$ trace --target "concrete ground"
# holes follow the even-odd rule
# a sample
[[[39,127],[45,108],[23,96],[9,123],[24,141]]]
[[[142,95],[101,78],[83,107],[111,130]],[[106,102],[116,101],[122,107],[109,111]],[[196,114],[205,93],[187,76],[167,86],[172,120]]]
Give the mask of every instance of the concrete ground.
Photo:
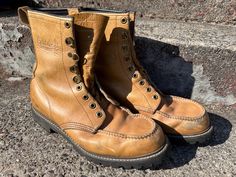
[[[193,177],[197,176],[228,177],[236,176],[236,73],[236,30],[234,16],[229,14],[219,15],[233,4],[228,2],[221,12],[219,6],[215,6],[209,15],[199,20],[194,20],[181,8],[188,7],[197,10],[207,6],[211,1],[196,2],[199,6],[191,5],[187,2],[181,1],[173,11],[167,16],[167,20],[163,20],[155,15],[149,16],[154,8],[150,8],[150,12],[145,12],[143,7],[144,16],[139,15],[136,25],[136,50],[140,60],[146,69],[153,81],[164,93],[178,95],[196,100],[204,104],[209,112],[214,128],[213,136],[210,141],[202,145],[181,145],[173,144],[163,163],[158,169],[148,170],[128,170],[97,166],[78,155],[74,149],[60,136],[56,134],[48,134],[32,120],[30,109],[29,88],[30,77],[34,56],[30,33],[27,27],[19,24],[15,14],[11,12],[0,14],[0,177],[14,177],[35,176],[54,177],[93,176],[97,177],[108,176],[132,176],[136,177],[147,176],[180,176]],[[203,23],[205,18],[211,18],[216,24],[219,16],[226,20],[219,25]],[[117,4],[110,4],[103,0],[99,6],[109,6],[113,7]],[[167,13],[169,9],[164,9],[164,3],[160,3],[159,10]],[[133,8],[139,8],[141,4],[135,4]],[[147,0],[144,4],[145,7],[150,5]],[[91,5],[98,6],[95,0]],[[182,21],[175,21],[183,17]],[[177,1],[173,1],[175,5]]]
[[[118,176],[149,177],[153,176],[194,177],[198,176],[227,177],[232,177],[236,175],[236,128],[235,130],[236,121],[235,117],[236,111],[228,106],[213,104],[207,107],[210,113],[210,117],[215,129],[211,140],[203,145],[177,145],[173,144],[163,163],[158,169],[152,170],[133,170],[115,169],[107,167],[97,166],[78,155],[76,151],[62,137],[57,134],[48,134],[37,124],[32,119],[30,110],[29,89],[29,79],[24,79],[20,81],[12,81],[23,78],[7,77],[0,81],[0,137],[0,177],[28,177],[33,176],[54,177],[92,176],[96,177],[113,176]]]

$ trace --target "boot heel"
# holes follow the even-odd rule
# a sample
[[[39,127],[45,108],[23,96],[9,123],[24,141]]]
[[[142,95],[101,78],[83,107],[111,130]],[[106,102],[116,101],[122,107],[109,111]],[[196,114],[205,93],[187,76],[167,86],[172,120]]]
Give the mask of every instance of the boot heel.
[[[55,131],[51,128],[49,123],[45,120],[44,119],[46,118],[44,118],[40,115],[32,108],[32,116],[35,121],[49,133],[54,133]]]

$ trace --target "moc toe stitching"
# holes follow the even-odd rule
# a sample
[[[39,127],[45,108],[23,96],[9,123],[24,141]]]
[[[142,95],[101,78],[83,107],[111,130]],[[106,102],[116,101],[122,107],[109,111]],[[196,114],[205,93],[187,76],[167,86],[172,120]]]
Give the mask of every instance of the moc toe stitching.
[[[128,139],[136,139],[138,140],[147,139],[155,135],[155,133],[156,135],[160,127],[159,126],[155,126],[155,127],[152,132],[148,133],[149,134],[139,135],[129,135],[118,133],[105,130],[98,130],[98,133],[105,134],[109,136],[112,136],[117,138]]]

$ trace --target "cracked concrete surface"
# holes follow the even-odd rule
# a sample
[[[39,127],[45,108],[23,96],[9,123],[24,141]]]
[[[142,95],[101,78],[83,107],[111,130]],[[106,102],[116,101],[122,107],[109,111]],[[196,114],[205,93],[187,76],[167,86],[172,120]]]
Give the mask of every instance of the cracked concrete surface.
[[[150,75],[153,80],[160,88],[168,93],[175,93],[181,96],[190,97],[208,104],[215,102],[228,105],[232,105],[236,103],[236,26],[215,25],[195,23],[190,23],[149,20],[137,20],[136,27],[136,35],[137,51],[140,57],[140,60],[144,67],[150,71]],[[30,77],[34,58],[32,42],[28,28],[26,26],[17,24],[4,24],[0,24],[1,45],[0,52],[1,59],[0,63],[6,72],[18,75]],[[158,84],[159,80],[165,81],[168,77],[164,88]],[[157,67],[159,74],[154,73]]]
[[[49,177],[66,177],[89,176],[93,177],[116,176],[144,177],[159,176],[187,177],[204,176],[221,177],[223,176],[232,177],[236,175],[236,151],[235,147],[236,143],[236,128],[235,130],[236,121],[235,117],[236,111],[229,106],[225,106],[213,104],[206,107],[210,113],[210,117],[215,128],[213,135],[212,140],[202,145],[179,145],[173,144],[168,154],[159,168],[154,170],[133,170],[115,169],[108,167],[97,166],[78,155],[71,145],[66,142],[62,137],[57,134],[48,134],[38,125],[32,119],[30,110],[29,89],[29,79],[18,81],[9,81],[6,79],[1,79],[0,84],[0,117],[0,174],[1,177],[15,176],[22,177],[38,176]]]

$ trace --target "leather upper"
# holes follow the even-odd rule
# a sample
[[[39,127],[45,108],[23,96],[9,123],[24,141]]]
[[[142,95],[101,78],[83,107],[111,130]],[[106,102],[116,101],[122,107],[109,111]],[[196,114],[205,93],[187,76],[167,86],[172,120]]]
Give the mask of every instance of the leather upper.
[[[28,11],[29,22],[33,38],[33,42],[35,47],[36,65],[33,78],[31,84],[31,95],[32,103],[35,108],[46,116],[51,118],[55,122],[60,125],[66,122],[76,122],[90,128],[94,131],[100,127],[105,118],[105,114],[103,110],[92,96],[88,92],[85,86],[82,82],[78,84],[75,83],[74,78],[78,76],[79,80],[81,76],[76,73],[71,72],[71,67],[76,66],[76,61],[72,58],[68,56],[68,53],[76,54],[75,42],[72,25],[73,25],[73,20],[71,17],[61,18],[54,16],[52,16],[34,11]],[[89,105],[93,103],[97,105],[95,109],[89,109]],[[71,39],[72,46],[66,44],[66,39]],[[65,28],[65,23],[68,23],[72,26],[69,28]],[[98,118],[96,115],[97,112],[101,112],[102,116]],[[78,92],[78,85],[82,85],[82,89]],[[77,119],[79,114],[84,119]],[[82,99],[86,95],[89,99]],[[105,16],[103,20],[106,20]]]
[[[163,103],[161,104],[159,108],[154,114],[150,114],[149,112],[140,111],[140,113],[145,114],[143,115],[151,116],[162,126],[165,132],[166,133],[170,134],[185,135],[196,135],[202,133],[204,133],[210,127],[210,123],[208,115],[206,111],[203,106],[196,102],[192,100],[183,98],[182,97],[172,96],[163,96],[164,98],[162,99]]]
[[[192,135],[201,133],[209,129],[210,124],[208,116],[204,108],[200,104],[190,100],[178,97],[164,95],[157,89],[153,85],[142,67],[137,60],[129,29],[130,27],[129,20],[125,22],[120,19],[129,19],[128,13],[126,14],[112,16],[108,13],[109,19],[108,24],[106,28],[105,33],[95,66],[96,74],[99,82],[106,94],[113,98],[123,106],[127,107],[133,112],[138,112],[151,117],[156,120],[162,125],[165,132],[169,134]]]
[[[95,61],[108,19],[109,18],[99,14],[86,13],[78,14],[71,14],[71,16],[60,17],[34,10],[19,9],[19,15],[22,20],[30,25],[35,50],[36,60],[30,87],[30,94],[32,105],[36,110],[49,119],[66,132],[67,135],[77,144],[89,152],[94,154],[122,158],[134,158],[144,156],[159,151],[165,144],[165,137],[160,126],[150,119],[142,115],[133,115],[106,100],[104,96],[99,91],[98,87],[95,83],[94,70],[94,65]]]

